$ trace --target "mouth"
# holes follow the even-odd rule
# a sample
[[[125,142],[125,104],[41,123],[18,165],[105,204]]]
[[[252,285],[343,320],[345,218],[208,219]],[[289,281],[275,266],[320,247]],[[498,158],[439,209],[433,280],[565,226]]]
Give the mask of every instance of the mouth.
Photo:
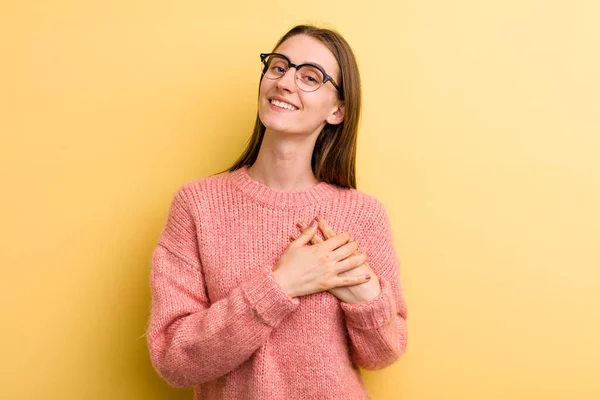
[[[284,109],[292,111],[296,111],[298,108],[291,104],[280,100],[274,99],[269,100],[270,104],[278,108]]]

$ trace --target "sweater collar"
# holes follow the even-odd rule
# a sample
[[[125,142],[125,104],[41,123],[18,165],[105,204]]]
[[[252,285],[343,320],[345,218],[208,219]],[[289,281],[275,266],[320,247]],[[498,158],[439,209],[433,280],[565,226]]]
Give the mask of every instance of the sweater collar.
[[[236,188],[252,199],[270,208],[282,209],[302,207],[319,203],[328,199],[337,191],[341,189],[335,185],[324,182],[321,182],[307,189],[299,191],[283,191],[272,188],[254,180],[247,172],[247,166],[244,166],[230,173],[230,178]]]

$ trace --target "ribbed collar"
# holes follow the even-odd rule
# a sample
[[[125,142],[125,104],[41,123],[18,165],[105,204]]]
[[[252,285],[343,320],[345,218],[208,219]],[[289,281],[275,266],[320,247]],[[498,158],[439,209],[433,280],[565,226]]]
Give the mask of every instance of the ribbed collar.
[[[229,178],[235,187],[249,197],[265,206],[278,209],[297,208],[316,204],[325,201],[336,193],[340,189],[335,185],[321,182],[307,189],[300,191],[283,191],[274,189],[259,182],[254,180],[248,173],[246,165],[228,174]]]

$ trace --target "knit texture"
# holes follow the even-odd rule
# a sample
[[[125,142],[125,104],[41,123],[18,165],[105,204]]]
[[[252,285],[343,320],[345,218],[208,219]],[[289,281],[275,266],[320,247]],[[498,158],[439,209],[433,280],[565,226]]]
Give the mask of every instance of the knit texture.
[[[394,249],[388,216],[383,206],[374,198],[356,190],[342,188],[322,182],[306,190],[295,192],[278,191],[253,180],[244,167],[235,171],[189,182],[179,188],[174,196],[167,221],[152,255],[151,287],[152,305],[147,337],[151,360],[159,375],[175,387],[195,386],[194,399],[316,399],[370,399],[358,367],[378,370],[391,364],[405,352],[407,338],[406,307],[398,277],[399,263]],[[291,241],[290,236],[298,236],[297,220],[308,223],[320,214],[336,232],[348,232],[359,245],[359,251],[368,251],[368,262],[379,278],[382,290],[378,297],[365,304],[343,303],[327,291],[291,299],[284,293],[271,273],[273,267]]]

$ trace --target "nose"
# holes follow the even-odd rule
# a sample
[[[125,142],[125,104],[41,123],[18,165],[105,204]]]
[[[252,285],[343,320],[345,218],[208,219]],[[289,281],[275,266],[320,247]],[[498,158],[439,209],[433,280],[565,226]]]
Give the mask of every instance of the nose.
[[[296,68],[290,66],[284,75],[277,80],[277,87],[282,90],[286,90],[290,92],[295,91],[296,87],[295,78],[296,72]]]

